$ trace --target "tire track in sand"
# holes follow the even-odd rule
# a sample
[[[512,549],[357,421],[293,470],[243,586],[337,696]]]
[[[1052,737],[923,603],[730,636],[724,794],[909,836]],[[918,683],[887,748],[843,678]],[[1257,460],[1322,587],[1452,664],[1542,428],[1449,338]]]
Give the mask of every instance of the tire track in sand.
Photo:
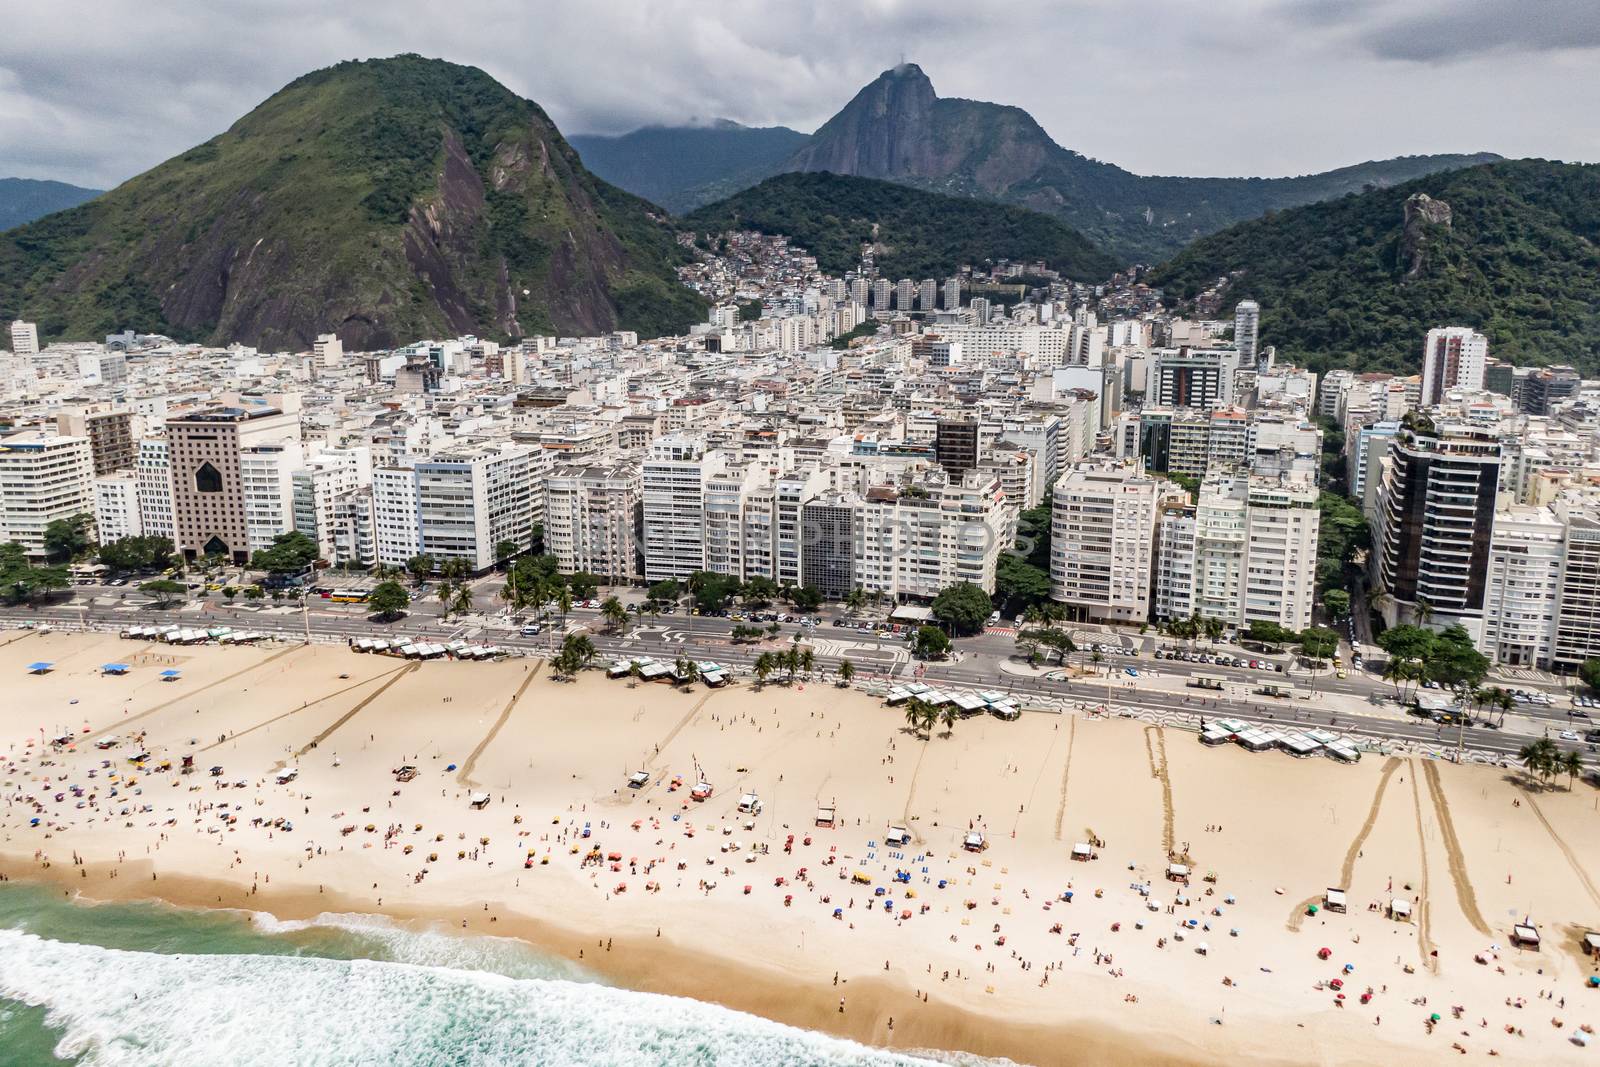
[[[714,693],[713,691],[705,694],[692,707],[657,744],[655,754],[645,761],[645,766],[653,768],[656,761],[662,749],[668,747],[675,738],[702,709]]]
[[[1414,760],[1406,760],[1412,772],[1415,826],[1418,834],[1421,870],[1420,881],[1420,895],[1416,906],[1418,930],[1418,949],[1423,966],[1437,974],[1437,962],[1433,952],[1428,919],[1430,906],[1428,866],[1422,816],[1422,804]]]
[[[394,673],[379,688],[356,704],[352,708],[295,753],[296,758],[317,747],[325,740],[367,707],[377,700],[390,688],[407,676],[420,668],[422,661],[413,661],[401,670]]]
[[[1389,757],[1382,769],[1366,819],[1347,850],[1341,868],[1340,879],[1336,887],[1348,889],[1352,878],[1355,863],[1377,820],[1386,789],[1396,769],[1400,766],[1402,761],[1396,757]],[[1286,925],[1291,932],[1298,932],[1310,906],[1318,902],[1319,897],[1313,896],[1295,905]]]
[[[1164,730],[1162,726],[1145,726],[1144,731],[1145,739],[1152,777],[1158,780],[1162,787],[1163,821],[1163,849],[1168,855],[1172,853],[1175,842],[1175,816],[1170,779],[1165,749]]]
[[[232,681],[246,674],[263,668],[279,659],[307,648],[305,644],[297,644],[273,654],[258,662],[242,668],[195,689],[187,690],[175,697],[122,720],[106,728],[85,736],[82,740],[92,741],[111,733],[125,731],[128,725],[153,715],[168,708]]]
[[[1492,932],[1478,907],[1475,891],[1471,884],[1465,865],[1464,854],[1455,830],[1437,767],[1431,760],[1423,763],[1429,791],[1441,828],[1443,842],[1446,847],[1449,871],[1462,912],[1475,929],[1486,936],[1492,936]]]
[[[480,784],[470,777],[478,759],[501,730],[508,720],[516,706],[533,680],[539,673],[545,661],[541,659],[535,661],[516,690],[508,700],[494,724],[465,760],[457,777],[457,783],[471,788]]]
[[[278,722],[318,707],[322,703],[354,691],[398,673],[405,668],[402,666],[393,671],[373,676],[356,683],[328,693],[295,709],[271,717],[245,729],[228,735],[225,739],[205,745],[198,750],[202,753],[236,740],[256,731],[270,726]]]
[[[1054,827],[1054,837],[1056,841],[1062,841],[1062,828],[1067,804],[1069,779],[1075,741],[1076,724],[1078,720],[1077,716],[1070,716],[1069,721],[1069,743],[1060,786],[1058,806]]]
[[[1516,786],[1523,794],[1528,805],[1549,834],[1585,888],[1591,899],[1596,905],[1600,907],[1600,893],[1593,882],[1580,865],[1576,855],[1554,828],[1542,811],[1533,796],[1524,786]]]

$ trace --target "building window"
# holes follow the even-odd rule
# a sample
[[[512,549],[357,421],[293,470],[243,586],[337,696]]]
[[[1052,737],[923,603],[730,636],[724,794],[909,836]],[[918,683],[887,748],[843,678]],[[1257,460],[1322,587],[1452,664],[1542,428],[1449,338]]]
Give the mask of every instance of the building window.
[[[219,471],[209,462],[204,462],[196,469],[194,477],[196,491],[203,493],[219,493],[223,491],[222,477]]]

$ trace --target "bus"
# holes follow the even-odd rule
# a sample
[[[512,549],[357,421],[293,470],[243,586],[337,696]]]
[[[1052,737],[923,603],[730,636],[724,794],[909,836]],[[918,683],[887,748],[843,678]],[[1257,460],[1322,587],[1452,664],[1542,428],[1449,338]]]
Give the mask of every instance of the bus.
[[[334,589],[325,594],[326,599],[336,603],[364,603],[368,601],[370,593],[366,590]]]
[[[1193,687],[1203,689],[1219,691],[1224,690],[1224,680],[1219,677],[1197,675],[1191,678],[1188,684]]]

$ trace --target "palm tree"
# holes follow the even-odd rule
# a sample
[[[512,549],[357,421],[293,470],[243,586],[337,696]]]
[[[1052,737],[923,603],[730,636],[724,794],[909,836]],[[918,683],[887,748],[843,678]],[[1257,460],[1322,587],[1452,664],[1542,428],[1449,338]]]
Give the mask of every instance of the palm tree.
[[[638,682],[642,677],[642,670],[637,660],[630,659],[628,667],[628,673],[630,680],[629,684],[630,688],[636,686]]]
[[[814,653],[811,647],[807,646],[799,649],[799,659],[801,669],[809,676],[812,672],[814,661]]]
[[[787,677],[786,684],[792,684],[799,665],[799,653],[796,647],[792,646],[787,650],[780,654]]]
[[[1559,772],[1559,766],[1564,759],[1557,745],[1546,737],[1532,742],[1519,750],[1518,757],[1523,761],[1525,770],[1530,776],[1537,777],[1542,783]]]
[[[1092,663],[1098,666],[1103,660],[1103,656],[1100,652],[1096,651],[1092,653],[1090,658]]]
[[[1575,779],[1583,773],[1584,766],[1582,756],[1576,751],[1567,751],[1561,758],[1560,770],[1569,775],[1569,793],[1575,784]]]
[[[442,616],[447,619],[450,613],[454,595],[454,584],[448,580],[441,580],[436,591],[436,595],[443,608]]]
[[[853,679],[855,672],[855,668],[851,660],[847,658],[840,663],[837,673],[841,687],[848,687]]]
[[[451,609],[455,614],[462,615],[470,613],[474,607],[471,587],[465,583],[455,587],[455,592],[451,605]]]
[[[953,728],[959,717],[958,709],[953,705],[946,704],[939,714],[939,720],[944,727],[947,737],[953,734]]]
[[[907,724],[914,734],[920,734],[929,720],[929,715],[937,713],[919,698],[914,698],[908,701],[905,714]]]
[[[559,609],[562,627],[565,631],[566,618],[572,607],[573,599],[570,587],[563,583],[555,593],[554,599]]]
[[[1414,610],[1417,625],[1426,627],[1431,621],[1435,612],[1430,604],[1425,598],[1419,598],[1415,601]]]
[[[600,611],[609,629],[614,631],[626,623],[628,614],[626,609],[615,595],[606,598],[601,604]]]
[[[764,684],[767,678],[774,670],[773,654],[769,652],[761,652],[754,662],[753,669],[759,684]]]

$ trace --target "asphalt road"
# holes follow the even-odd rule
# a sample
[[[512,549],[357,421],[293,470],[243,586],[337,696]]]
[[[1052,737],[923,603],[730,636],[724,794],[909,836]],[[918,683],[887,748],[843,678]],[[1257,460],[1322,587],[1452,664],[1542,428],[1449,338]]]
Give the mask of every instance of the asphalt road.
[[[992,689],[1020,696],[1053,696],[1089,708],[1107,703],[1126,708],[1237,718],[1261,724],[1317,726],[1453,752],[1458,731],[1402,714],[1391,703],[1358,712],[1337,709],[1320,698],[1277,700],[1251,693],[1263,682],[1292,684],[1302,694],[1311,692],[1313,681],[1302,669],[1279,673],[1152,659],[1155,637],[1080,630],[1080,640],[1119,645],[1125,652],[1106,656],[1104,676],[1076,681],[1013,674],[1000,669],[1014,651],[1010,634],[989,633],[956,641],[956,656],[950,661],[919,664],[909,656],[905,640],[824,624],[809,628],[782,623],[780,639],[757,646],[733,644],[729,638],[730,620],[679,613],[631,622],[614,633],[605,630],[594,611],[576,609],[567,618],[567,629],[585,628],[602,656],[692,657],[748,667],[762,651],[783,646],[782,641],[802,633],[814,647],[816,668],[830,673],[846,657],[854,663],[859,679],[917,680]],[[228,603],[220,597],[184,608],[158,609],[122,588],[79,589],[75,602],[37,607],[0,608],[0,622],[14,624],[25,620],[113,629],[142,624],[225,625],[293,638],[309,633],[324,640],[405,636],[435,640],[467,640],[532,651],[549,651],[564,632],[558,620],[537,637],[522,637],[508,620],[494,612],[492,597],[479,596],[480,614],[441,620],[437,603],[419,601],[410,614],[391,623],[374,622],[359,605],[334,605],[313,599],[304,611],[270,601]],[[1168,676],[1224,678],[1224,692],[1174,693],[1140,687],[1124,666]],[[1368,700],[1391,691],[1384,681],[1355,671],[1341,681],[1325,670],[1314,681],[1315,689]],[[1467,749],[1503,756],[1514,755],[1530,734],[1479,728],[1466,728],[1462,739]],[[1564,696],[1554,708],[1519,707],[1519,712],[1546,723],[1550,736],[1569,726]],[[1586,753],[1588,746],[1563,744]]]

